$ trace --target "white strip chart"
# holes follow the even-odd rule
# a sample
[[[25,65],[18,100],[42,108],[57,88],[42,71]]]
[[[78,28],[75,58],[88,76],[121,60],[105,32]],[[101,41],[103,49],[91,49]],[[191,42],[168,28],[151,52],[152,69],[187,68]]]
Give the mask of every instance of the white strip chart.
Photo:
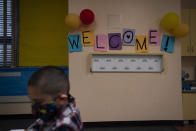
[[[163,55],[157,54],[159,55],[153,54],[144,54],[146,55],[138,54],[140,55],[136,54],[92,54],[91,61],[91,71],[94,72],[162,72],[163,70]]]

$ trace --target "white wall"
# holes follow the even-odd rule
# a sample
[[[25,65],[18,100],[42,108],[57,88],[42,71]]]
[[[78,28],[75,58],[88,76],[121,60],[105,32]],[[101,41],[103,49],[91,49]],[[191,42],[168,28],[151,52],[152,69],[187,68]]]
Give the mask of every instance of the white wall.
[[[82,52],[72,53],[69,56],[70,79],[71,85],[71,92],[76,97],[77,103],[81,111],[83,121],[120,121],[143,120],[182,120],[181,73],[181,52],[180,41],[176,38],[175,47],[175,51],[173,54],[163,53],[165,58],[165,71],[161,73],[90,73],[88,54],[93,51],[93,47],[84,47]],[[159,28],[160,19],[162,18],[165,13],[172,11],[177,12],[180,16],[180,0],[69,0],[69,12],[79,14],[82,9],[89,8],[93,10],[96,16],[95,23],[90,27],[95,30],[95,34],[102,33],[117,32],[121,33],[123,28],[127,27],[136,29],[136,35],[143,35],[147,34],[150,28]],[[120,15],[121,21],[118,28],[108,28],[107,23],[107,16],[112,14],[113,15]],[[128,52],[133,53],[135,52],[134,47],[123,47],[123,50],[118,52]],[[160,53],[160,47],[152,47],[149,53]]]

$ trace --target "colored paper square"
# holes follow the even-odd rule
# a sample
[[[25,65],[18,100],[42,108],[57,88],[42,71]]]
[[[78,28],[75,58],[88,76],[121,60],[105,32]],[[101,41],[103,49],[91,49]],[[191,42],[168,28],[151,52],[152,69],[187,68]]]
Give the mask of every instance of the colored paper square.
[[[152,46],[159,46],[161,43],[161,34],[159,30],[157,29],[152,29],[150,30],[149,31],[149,44]]]
[[[146,35],[144,36],[134,36],[136,37],[135,42],[136,47],[135,45],[136,50],[136,53],[148,53],[149,51],[148,37]]]
[[[90,29],[92,30],[85,30],[87,29],[81,31],[81,33],[82,45],[85,46],[94,46],[94,30]]]
[[[164,51],[169,53],[173,53],[174,52],[174,48],[175,38],[174,36],[163,35],[162,38],[161,51]]]
[[[94,48],[95,51],[107,51],[108,47],[108,36],[103,34],[98,34],[100,35],[96,35],[96,40]]]
[[[110,33],[108,34],[109,44],[109,50],[121,50],[122,49],[121,34],[119,33]]]
[[[69,52],[77,52],[82,51],[81,36],[80,34],[73,34],[71,35],[72,34],[68,35],[68,40],[69,48]]]
[[[123,45],[129,45],[134,46],[135,44],[135,29],[128,29],[124,28],[123,31],[122,37],[123,43]]]

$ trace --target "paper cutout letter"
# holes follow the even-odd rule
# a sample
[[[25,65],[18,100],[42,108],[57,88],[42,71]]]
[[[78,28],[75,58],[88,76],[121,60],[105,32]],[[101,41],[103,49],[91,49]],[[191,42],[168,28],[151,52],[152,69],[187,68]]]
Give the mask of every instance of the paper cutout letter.
[[[161,52],[162,51],[164,51],[169,53],[173,53],[174,52],[174,48],[175,38],[174,36],[163,35],[162,38]]]
[[[82,37],[82,45],[85,46],[94,46],[94,30],[83,30],[81,31]]]
[[[122,38],[123,36],[122,40],[123,38],[123,45],[133,45],[134,47],[135,43],[135,29],[125,29],[127,28],[123,29],[123,33]]]
[[[108,43],[106,42],[108,42],[108,38],[107,35],[102,34],[104,35],[99,34],[101,35],[96,35],[96,40],[94,48],[95,51],[107,51],[108,47]]]
[[[81,35],[79,34],[75,34],[73,35],[68,35],[69,50],[69,52],[77,52],[82,51],[81,39]]]
[[[136,49],[136,53],[148,53],[149,51],[148,38],[145,34],[145,36],[134,36],[136,37],[135,41],[136,47],[135,45]]]
[[[159,46],[161,42],[161,34],[159,30],[157,29],[153,29],[149,30],[149,44],[151,44],[152,46],[156,45],[154,46]]]
[[[109,49],[112,50],[121,50],[122,48],[121,35],[120,33],[110,33],[108,34],[109,44]]]

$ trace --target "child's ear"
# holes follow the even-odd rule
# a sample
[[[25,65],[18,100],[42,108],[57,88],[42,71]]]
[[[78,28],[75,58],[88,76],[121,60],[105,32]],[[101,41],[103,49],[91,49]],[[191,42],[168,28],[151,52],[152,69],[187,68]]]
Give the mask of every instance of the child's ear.
[[[64,100],[68,99],[68,97],[65,93],[61,93],[63,94],[60,94],[60,99]]]
[[[68,97],[65,93],[61,93],[60,95],[59,93],[59,96],[57,100],[56,101],[57,105],[61,107],[66,106],[68,103]]]

